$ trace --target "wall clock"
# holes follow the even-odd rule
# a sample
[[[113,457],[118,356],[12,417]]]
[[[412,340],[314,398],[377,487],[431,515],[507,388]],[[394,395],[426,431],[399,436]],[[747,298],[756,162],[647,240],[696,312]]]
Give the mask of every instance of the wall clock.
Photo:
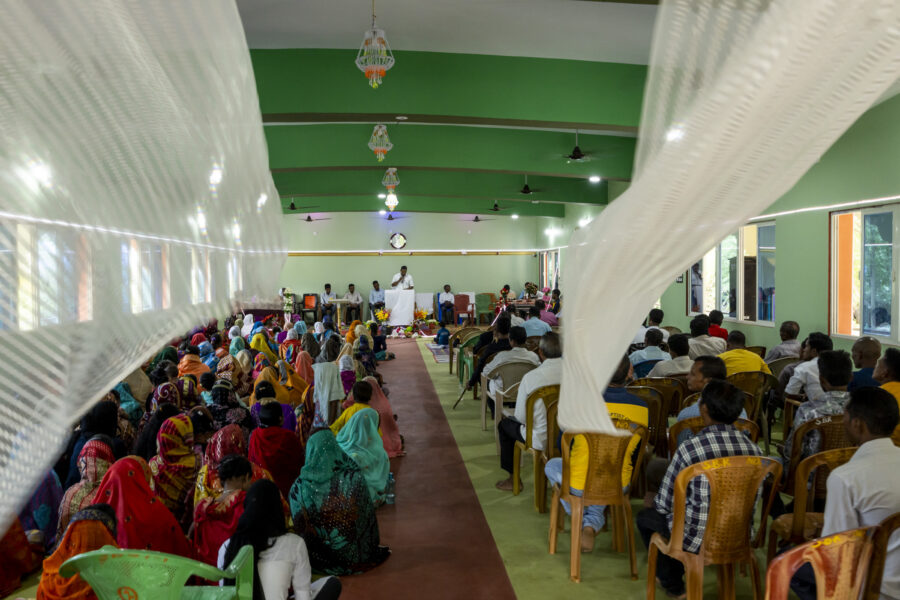
[[[391,235],[389,243],[392,248],[397,249],[401,249],[405,247],[407,243],[407,239],[405,235],[398,232]]]

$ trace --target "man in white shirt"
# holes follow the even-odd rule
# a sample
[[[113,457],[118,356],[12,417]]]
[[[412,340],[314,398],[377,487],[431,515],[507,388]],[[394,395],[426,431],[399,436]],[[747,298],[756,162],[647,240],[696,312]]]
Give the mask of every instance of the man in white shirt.
[[[324,291],[321,295],[320,302],[320,311],[321,313],[320,320],[324,320],[326,315],[334,317],[335,305],[331,302],[336,299],[337,295],[331,291],[331,283],[326,283],[324,287]]]
[[[451,287],[449,284],[445,284],[443,288],[444,291],[439,294],[438,303],[441,314],[441,320],[446,323],[449,323],[453,321],[454,302],[454,295],[451,291]]]
[[[859,446],[852,458],[845,464],[833,470],[827,479],[827,495],[821,537],[827,537],[847,530],[877,525],[890,516],[900,511],[900,480],[895,476],[900,470],[900,449],[892,444],[891,435],[900,420],[897,402],[888,391],[874,387],[862,387],[853,391],[844,410],[844,421],[849,440]],[[889,539],[881,586],[881,598],[900,599],[900,532],[895,531]],[[792,580],[791,588],[803,600],[817,598],[814,575],[809,565],[803,565]]]
[[[649,313],[647,320],[647,327],[641,326],[637,332],[632,342],[634,344],[640,344],[644,343],[644,338],[647,330],[652,329],[656,329],[661,331],[663,335],[663,341],[667,343],[669,336],[669,332],[660,327],[665,313],[660,309],[652,309]]]
[[[504,491],[512,489],[513,452],[515,441],[525,441],[526,403],[531,393],[541,387],[560,384],[562,376],[562,347],[559,335],[550,331],[542,336],[539,349],[539,356],[542,361],[540,366],[526,374],[521,381],[518,390],[514,417],[504,417],[500,422],[498,427],[501,450],[501,467],[510,474],[506,479],[497,483],[496,487]],[[531,446],[539,450],[544,450],[553,440],[547,440],[547,419],[546,408],[543,401],[539,399],[533,404],[533,425]]]
[[[808,400],[821,400],[825,394],[820,383],[818,363],[817,359],[820,352],[828,351],[833,349],[833,342],[826,334],[819,332],[813,332],[808,337],[802,351],[801,358],[804,362],[797,364],[791,377],[784,390],[787,396],[797,398],[804,392]]]
[[[361,307],[363,299],[360,293],[355,290],[355,285],[350,282],[348,289],[343,298],[349,302],[346,306],[345,319],[347,323],[352,323],[353,320],[360,319],[361,321]]]
[[[384,290],[381,289],[378,281],[374,280],[372,283],[373,287],[369,295],[369,307],[373,320],[375,312],[384,308],[385,306],[385,301]]]
[[[675,375],[680,375],[688,373],[691,369],[694,360],[689,357],[690,346],[688,334],[675,334],[670,337],[668,344],[671,360],[665,360],[658,363],[654,366],[648,374],[649,377],[669,377]]]
[[[539,357],[533,352],[525,348],[525,343],[527,339],[527,335],[523,327],[510,327],[509,338],[511,349],[499,352],[494,357],[485,367],[482,374],[488,378],[488,395],[491,400],[496,399],[496,392],[505,389],[502,379],[499,375],[492,376],[502,365],[514,362],[526,362],[538,367],[541,363]]]
[[[393,289],[408,290],[414,289],[413,277],[408,274],[406,265],[401,267],[400,272],[394,275],[391,285]]]
[[[644,340],[644,348],[633,352],[629,356],[629,360],[633,366],[643,362],[652,360],[663,361],[671,359],[671,355],[660,348],[663,338],[661,330],[657,329],[647,329]]]
[[[525,321],[523,325],[528,337],[541,336],[551,330],[551,326],[540,318],[540,309],[533,305],[529,310],[529,319]]]
[[[726,340],[708,335],[710,323],[708,316],[704,315],[698,315],[690,322],[691,338],[689,341],[690,346],[689,357],[695,360],[698,356],[709,355],[717,356],[726,351]]]

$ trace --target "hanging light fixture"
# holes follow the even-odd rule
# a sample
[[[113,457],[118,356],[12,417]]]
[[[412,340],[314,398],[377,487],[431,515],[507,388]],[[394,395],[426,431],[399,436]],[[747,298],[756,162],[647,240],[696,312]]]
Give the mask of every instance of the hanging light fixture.
[[[386,189],[390,192],[394,192],[395,188],[399,185],[399,179],[397,175],[397,170],[398,169],[394,168],[387,169],[383,178],[382,183]]]
[[[355,64],[365,75],[373,89],[377,89],[382,82],[382,78],[389,69],[393,66],[395,61],[383,30],[376,27],[375,0],[372,0],[372,26],[370,30],[366,31],[356,59]]]
[[[394,192],[389,192],[386,199],[385,204],[392,213],[399,203],[397,197]]]
[[[368,147],[374,152],[379,163],[383,161],[386,153],[392,149],[393,145],[391,142],[387,132],[386,126],[382,124],[378,124],[374,127],[372,135],[368,143]]]

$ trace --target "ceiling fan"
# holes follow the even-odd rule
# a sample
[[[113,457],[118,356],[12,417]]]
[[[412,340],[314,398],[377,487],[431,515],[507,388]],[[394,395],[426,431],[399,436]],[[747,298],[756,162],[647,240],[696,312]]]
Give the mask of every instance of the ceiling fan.
[[[496,213],[501,211],[508,210],[508,207],[502,207],[499,205],[497,201],[495,201],[491,209],[488,209],[492,212]]]
[[[305,211],[320,207],[318,205],[308,206],[302,206],[298,207],[292,199],[289,205],[289,210],[294,211],[298,210]]]
[[[477,223],[494,220],[495,219],[489,218],[482,218],[477,215],[475,215],[473,219],[466,218],[462,219],[458,219],[461,221],[472,222]]]
[[[534,193],[542,191],[537,189],[532,189],[528,184],[528,178],[526,173],[524,177],[525,179],[523,188],[518,193],[525,195],[530,195]]]
[[[319,221],[327,220],[331,220],[331,218],[314,218],[313,219],[311,215],[309,215],[305,218],[296,219],[298,220],[309,223]]]
[[[578,129],[575,132],[575,145],[572,151],[568,155],[564,155],[568,163],[577,162],[579,163],[591,160],[590,154],[582,151],[579,146],[578,141]]]
[[[394,216],[393,213],[388,213],[388,217],[384,220],[391,221],[407,218],[404,216]]]

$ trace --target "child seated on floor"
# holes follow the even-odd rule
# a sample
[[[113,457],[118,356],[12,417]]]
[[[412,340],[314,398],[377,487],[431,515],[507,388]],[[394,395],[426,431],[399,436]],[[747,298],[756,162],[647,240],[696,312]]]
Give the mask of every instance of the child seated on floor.
[[[440,322],[440,328],[437,332],[435,338],[435,343],[442,346],[449,346],[450,331],[446,328],[446,323],[443,321]]]
[[[351,394],[354,403],[346,408],[330,427],[336,437],[340,431],[348,422],[353,415],[366,408],[370,408],[369,403],[372,397],[373,391],[371,384],[365,381],[359,381],[353,384]],[[381,430],[379,426],[379,434]]]

